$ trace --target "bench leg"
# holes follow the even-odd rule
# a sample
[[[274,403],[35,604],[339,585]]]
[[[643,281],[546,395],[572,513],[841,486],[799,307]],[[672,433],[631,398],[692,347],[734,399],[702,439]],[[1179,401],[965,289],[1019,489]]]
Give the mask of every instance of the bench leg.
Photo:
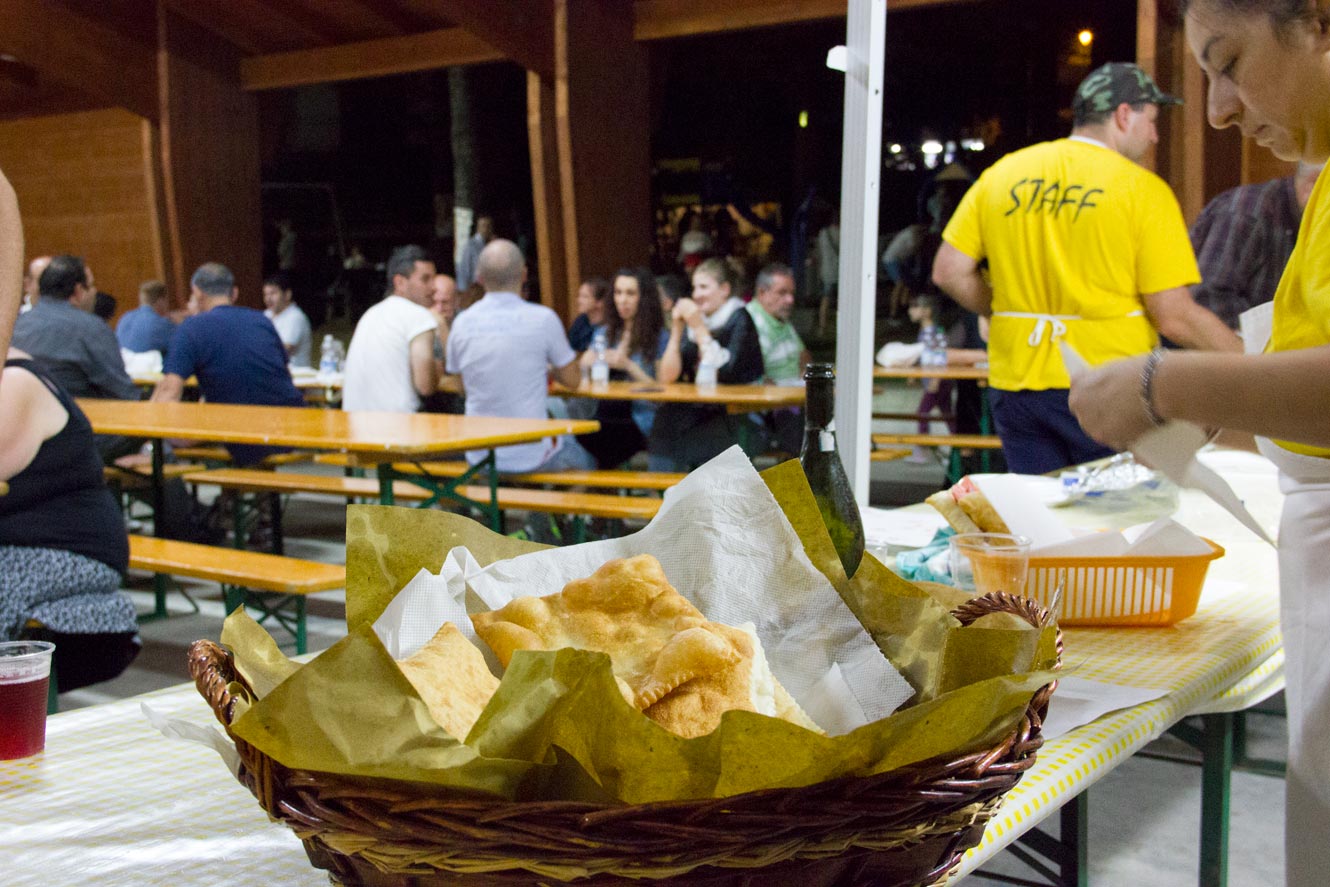
[[[306,653],[307,644],[306,601],[304,595],[269,592],[257,592],[239,586],[222,585],[225,607],[228,614],[241,607],[258,611],[256,622],[262,625],[270,619],[278,623],[293,639],[297,655]]]
[[[136,614],[137,622],[141,624],[163,619],[169,618],[169,614],[166,604],[166,597],[169,590],[168,585],[170,578],[168,574],[156,573],[153,578],[154,590],[154,608],[151,612]],[[177,591],[185,598],[194,613],[198,613],[200,609],[198,604],[183,587],[177,587]]]
[[[430,492],[432,496],[416,505],[421,508],[431,507],[443,500],[454,502],[482,511],[489,520],[491,530],[502,534],[504,523],[497,499],[498,479],[494,450],[490,449],[486,457],[456,478],[446,478],[430,474],[421,463],[416,462],[417,473],[400,473],[388,462],[377,467],[380,490],[380,504],[394,505],[393,481],[399,479],[407,481]],[[459,487],[473,483],[483,471],[489,492],[489,503],[483,503],[458,495],[456,491]]]

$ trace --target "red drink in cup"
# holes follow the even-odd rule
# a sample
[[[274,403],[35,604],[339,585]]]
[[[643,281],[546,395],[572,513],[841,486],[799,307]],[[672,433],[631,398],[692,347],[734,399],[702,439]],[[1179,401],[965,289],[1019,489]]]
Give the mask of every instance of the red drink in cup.
[[[0,761],[28,757],[44,749],[47,703],[51,658],[55,645],[45,642],[0,642]]]

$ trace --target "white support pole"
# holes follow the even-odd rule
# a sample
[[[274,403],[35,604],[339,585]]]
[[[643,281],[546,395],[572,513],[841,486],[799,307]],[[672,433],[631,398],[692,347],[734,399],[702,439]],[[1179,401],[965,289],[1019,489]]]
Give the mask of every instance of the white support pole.
[[[877,249],[887,0],[849,0],[848,5],[840,219],[839,302],[837,317],[837,382],[835,411],[839,446],[854,496],[861,505],[868,504],[871,437],[872,372],[876,292]]]

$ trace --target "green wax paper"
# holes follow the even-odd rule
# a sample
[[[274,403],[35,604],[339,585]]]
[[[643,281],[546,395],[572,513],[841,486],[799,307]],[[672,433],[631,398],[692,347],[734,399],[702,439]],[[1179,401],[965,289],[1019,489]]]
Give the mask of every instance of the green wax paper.
[[[845,577],[797,462],[765,472],[767,485],[799,534],[805,550],[917,691],[912,703],[888,717],[834,738],[752,712],[730,711],[712,734],[687,740],[661,728],[623,700],[604,654],[575,650],[517,653],[468,737],[450,737],[435,721],[369,627],[394,595],[423,566],[436,572],[450,547],[464,544],[482,565],[541,547],[498,536],[475,521],[448,513],[356,505],[348,509],[348,636],[305,666],[287,660],[243,611],[228,617],[223,636],[256,697],[232,725],[233,732],[288,767],[376,778],[391,778],[505,798],[637,803],[727,796],[763,788],[794,787],[844,776],[876,774],[936,757],[952,757],[989,745],[1015,725],[1035,690],[1053,678],[1052,631],[962,627],[931,594],[901,579],[867,555],[853,580]]]

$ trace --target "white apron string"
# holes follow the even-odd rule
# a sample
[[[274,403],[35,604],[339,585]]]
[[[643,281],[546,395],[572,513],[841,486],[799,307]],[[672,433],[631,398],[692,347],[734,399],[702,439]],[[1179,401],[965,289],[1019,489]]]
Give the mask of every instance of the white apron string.
[[[1078,315],[1059,315],[1031,312],[995,312],[992,316],[1036,320],[1035,325],[1027,341],[1028,347],[1037,348],[1043,342],[1046,332],[1052,331],[1048,341],[1055,342],[1066,335],[1067,331],[1066,321],[1101,320],[1115,320],[1121,318],[1085,318]],[[1123,318],[1144,316],[1144,311],[1139,309],[1120,316]]]

